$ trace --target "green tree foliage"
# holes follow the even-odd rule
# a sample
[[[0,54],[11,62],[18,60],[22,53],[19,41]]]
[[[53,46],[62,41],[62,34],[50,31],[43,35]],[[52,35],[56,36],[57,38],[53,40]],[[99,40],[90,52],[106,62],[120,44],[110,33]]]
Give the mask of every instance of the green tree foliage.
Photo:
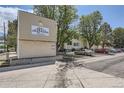
[[[68,43],[73,39],[79,39],[80,35],[81,34],[77,33],[74,29],[69,29],[66,31],[65,32],[62,38],[61,47],[60,46],[61,50],[64,46],[64,43]]]
[[[8,31],[7,40],[7,44],[9,48],[15,48],[16,51],[17,41],[17,20],[13,20],[15,21],[10,22],[12,21],[8,21]]]
[[[71,30],[70,29],[70,24],[71,26],[72,22],[76,21],[74,20],[77,19],[76,10],[74,6],[66,5],[58,6],[44,5],[46,6],[42,5],[40,6],[34,6],[34,13],[40,16],[41,16],[55,20],[57,23],[57,30],[58,28],[57,33],[57,50],[61,49],[62,47],[63,49],[63,45],[66,41],[70,41],[67,39],[71,39],[69,38],[73,36],[71,35],[74,35],[75,32]]]
[[[0,49],[4,49],[4,45],[0,45]],[[6,49],[6,46],[5,47]]]
[[[96,36],[94,44],[98,47],[100,45],[101,41],[101,33],[99,32],[95,34],[97,35]]]
[[[98,11],[96,11],[88,15],[82,16],[81,15],[79,27],[81,34],[83,37],[84,38],[86,39],[89,45],[89,49],[90,48],[95,44],[96,37],[98,30],[98,29],[100,25],[102,20],[102,16],[100,12]]]
[[[124,28],[118,27],[120,28],[115,28],[113,32],[113,41],[114,47],[119,48],[124,48]]]
[[[58,7],[54,5],[41,5],[43,6],[39,5],[35,5],[33,9],[34,13],[38,15],[39,16],[45,17],[51,19],[55,20],[57,15],[57,9]]]
[[[101,32],[101,38],[102,46],[104,49],[105,45],[111,45],[112,31],[111,27],[110,26],[107,22],[104,22],[100,27],[100,29],[99,29]]]

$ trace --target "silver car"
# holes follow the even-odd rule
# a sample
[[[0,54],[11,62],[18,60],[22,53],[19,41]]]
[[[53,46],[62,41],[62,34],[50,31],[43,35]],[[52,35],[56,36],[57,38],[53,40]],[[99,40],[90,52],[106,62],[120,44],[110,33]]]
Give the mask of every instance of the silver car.
[[[75,54],[80,55],[93,56],[94,55],[94,51],[90,49],[83,49],[79,51],[75,51]]]
[[[85,50],[84,54],[88,56],[93,56],[94,55],[94,51],[90,49],[85,49]]]

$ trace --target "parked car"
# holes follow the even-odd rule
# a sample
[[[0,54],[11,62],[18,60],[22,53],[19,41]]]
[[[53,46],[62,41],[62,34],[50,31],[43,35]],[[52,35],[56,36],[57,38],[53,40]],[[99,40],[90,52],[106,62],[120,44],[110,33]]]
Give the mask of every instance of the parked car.
[[[109,50],[107,54],[110,55],[115,55],[116,53],[114,49],[114,51],[110,49]]]
[[[95,52],[98,53],[103,53],[107,54],[109,51],[109,50],[105,48],[101,48],[99,49],[95,49]]]
[[[90,49],[83,49],[79,51],[75,51],[75,54],[80,55],[93,56],[94,55],[94,51],[93,51]]]
[[[124,48],[121,48],[122,52],[124,52]]]
[[[113,53],[117,53],[117,50],[115,48],[111,48],[110,47],[109,52]]]
[[[75,54],[78,55],[85,55],[85,51],[83,50],[79,50],[81,51],[75,51]]]
[[[59,52],[65,52],[66,49],[60,49]]]
[[[85,55],[89,56],[93,56],[94,55],[94,51],[90,49],[85,49]]]
[[[71,49],[72,52],[77,50],[74,48]]]
[[[116,48],[117,53],[118,53],[122,52],[121,48]]]

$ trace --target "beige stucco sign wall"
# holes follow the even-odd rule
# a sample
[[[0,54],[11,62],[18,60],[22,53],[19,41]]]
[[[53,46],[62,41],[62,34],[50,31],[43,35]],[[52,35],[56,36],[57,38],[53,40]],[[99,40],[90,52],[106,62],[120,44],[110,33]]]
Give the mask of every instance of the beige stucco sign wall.
[[[55,56],[56,56],[56,46],[57,30],[57,25],[55,21],[45,18],[37,16],[33,14],[21,11],[18,11],[18,28],[17,45],[17,50],[18,58],[25,58],[38,57]]]

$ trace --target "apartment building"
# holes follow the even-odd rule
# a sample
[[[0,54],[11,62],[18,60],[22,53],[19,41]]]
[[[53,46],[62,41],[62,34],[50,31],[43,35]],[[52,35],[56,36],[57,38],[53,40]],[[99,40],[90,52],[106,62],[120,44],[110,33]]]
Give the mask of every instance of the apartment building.
[[[64,48],[67,49],[72,50],[73,49],[77,50],[81,48],[85,48],[88,47],[88,43],[85,41],[81,39],[73,39],[69,42],[64,44]]]

